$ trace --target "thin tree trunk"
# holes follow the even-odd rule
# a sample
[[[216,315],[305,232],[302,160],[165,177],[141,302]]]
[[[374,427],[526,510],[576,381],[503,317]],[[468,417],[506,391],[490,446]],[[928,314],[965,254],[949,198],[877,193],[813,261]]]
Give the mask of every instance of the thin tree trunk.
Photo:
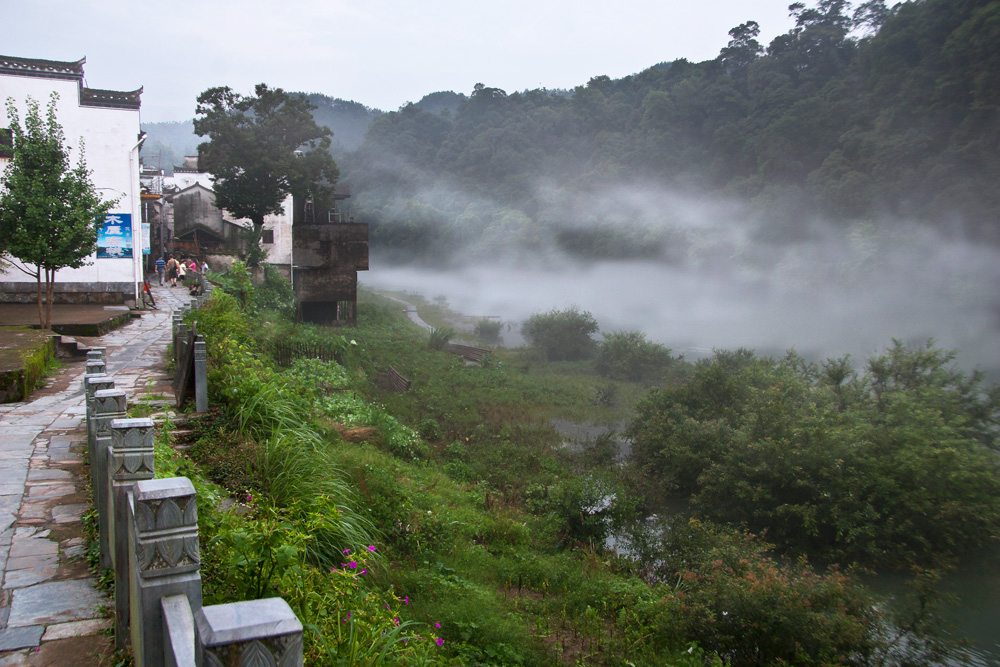
[[[46,315],[46,329],[51,329],[52,319],[52,312],[54,297],[54,276],[55,270],[51,269],[46,269],[46,306],[47,310]]]
[[[43,296],[41,280],[42,280],[42,269],[39,265],[36,275],[36,288],[39,322],[40,328],[46,329],[43,305]]]

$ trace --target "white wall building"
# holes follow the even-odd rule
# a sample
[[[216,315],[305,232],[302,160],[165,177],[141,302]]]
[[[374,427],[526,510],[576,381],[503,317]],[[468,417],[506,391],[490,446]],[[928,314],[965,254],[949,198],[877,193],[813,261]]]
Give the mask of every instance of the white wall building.
[[[0,104],[13,99],[23,125],[28,97],[35,99],[44,111],[53,91],[59,95],[56,107],[57,120],[63,128],[73,165],[78,160],[81,138],[84,144],[84,157],[94,185],[105,200],[118,199],[105,228],[103,239],[109,239],[87,265],[78,269],[64,269],[56,273],[56,301],[73,302],[119,303],[138,297],[138,284],[143,280],[142,263],[143,239],[140,216],[139,149],[141,143],[140,124],[140,99],[142,88],[129,92],[110,91],[88,88],[83,83],[85,58],[77,62],[64,62],[0,56]],[[0,301],[34,301],[35,280],[13,267],[0,274]],[[0,117],[0,128],[6,128],[9,122],[5,112]],[[9,160],[0,158],[0,175]]]

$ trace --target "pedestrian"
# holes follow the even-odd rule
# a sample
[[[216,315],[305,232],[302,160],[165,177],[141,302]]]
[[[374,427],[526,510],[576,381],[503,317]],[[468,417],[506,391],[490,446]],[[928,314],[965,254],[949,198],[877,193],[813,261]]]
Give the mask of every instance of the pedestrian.
[[[163,257],[159,257],[155,262],[155,270],[158,276],[160,286],[163,286],[164,282],[164,278],[166,262]]]
[[[170,282],[170,287],[175,287],[178,274],[178,268],[179,264],[175,258],[170,254],[166,263],[167,278]]]
[[[186,260],[182,260],[182,261],[178,263],[177,272],[177,277],[183,287],[185,281],[186,271]]]
[[[202,274],[206,274],[209,270],[209,266],[206,260],[203,260],[202,266],[201,269]]]
[[[193,274],[198,272],[198,266],[196,260],[192,258],[187,268]]]

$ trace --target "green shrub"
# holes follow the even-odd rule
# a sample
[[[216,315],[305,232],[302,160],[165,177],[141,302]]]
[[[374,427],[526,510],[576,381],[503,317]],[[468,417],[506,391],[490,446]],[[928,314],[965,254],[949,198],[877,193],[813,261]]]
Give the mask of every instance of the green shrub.
[[[454,329],[447,327],[433,329],[430,333],[428,341],[428,348],[434,350],[442,350],[455,337],[456,333]]]
[[[522,326],[521,332],[530,345],[542,351],[550,361],[570,361],[590,358],[593,354],[596,345],[592,337],[598,330],[598,324],[590,313],[572,308],[564,311],[554,310],[547,313],[532,315]]]
[[[995,456],[1000,410],[1000,389],[983,387],[978,374],[967,375],[952,366],[953,355],[930,346],[907,347],[897,342],[884,354],[869,359],[866,376],[844,371],[842,363],[809,364],[793,353],[780,360],[758,357],[746,351],[718,352],[714,358],[699,363],[687,384],[653,393],[642,403],[628,432],[637,460],[666,491],[690,494],[699,512],[715,520],[765,531],[780,547],[847,564],[857,561],[880,566],[905,566],[958,557],[1000,536],[1000,467]]]
[[[671,350],[660,344],[647,340],[644,333],[637,331],[617,331],[605,335],[604,340],[600,342],[595,364],[596,370],[601,374],[611,379],[646,384],[662,384],[670,373],[676,361],[671,355]]]
[[[474,332],[477,338],[483,343],[487,345],[498,345],[502,338],[501,334],[503,327],[503,323],[500,319],[490,318],[483,318],[476,321]]]

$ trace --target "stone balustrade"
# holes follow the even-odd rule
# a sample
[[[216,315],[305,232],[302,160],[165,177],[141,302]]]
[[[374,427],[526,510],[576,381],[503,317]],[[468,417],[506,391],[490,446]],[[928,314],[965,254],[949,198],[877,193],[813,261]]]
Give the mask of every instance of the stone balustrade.
[[[185,477],[155,479],[154,423],[150,418],[128,419],[126,393],[114,388],[114,379],[106,374],[107,362],[104,349],[90,351],[84,382],[92,485],[99,529],[101,568],[113,567],[115,586],[115,636],[118,647],[131,647],[136,667],[188,667],[272,665],[303,665],[302,625],[282,598],[245,601],[204,607],[202,600],[196,494],[191,481]],[[195,365],[205,364],[204,342],[194,341]],[[175,335],[184,329],[183,323],[174,319]],[[198,403],[199,410],[207,409],[207,403]]]

